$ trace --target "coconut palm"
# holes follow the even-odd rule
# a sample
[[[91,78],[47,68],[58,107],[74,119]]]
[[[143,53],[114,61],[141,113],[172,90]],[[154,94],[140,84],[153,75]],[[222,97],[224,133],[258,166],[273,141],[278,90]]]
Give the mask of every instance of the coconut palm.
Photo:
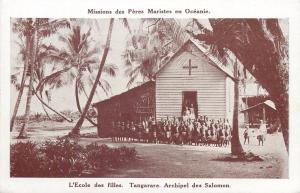
[[[90,106],[97,87],[99,83],[102,72],[105,64],[106,58],[107,57],[110,45],[112,32],[113,28],[114,20],[112,17],[110,20],[108,32],[105,46],[102,57],[100,61],[100,63],[98,71],[93,85],[89,95],[88,99],[80,117],[74,128],[72,128],[71,133],[70,131],[69,136],[78,136],[80,133],[80,129],[88,112]]]
[[[98,66],[96,65],[98,61],[95,55],[99,53],[100,49],[97,47],[92,47],[93,41],[90,36],[91,34],[91,28],[86,33],[82,33],[81,26],[74,26],[72,29],[72,33],[68,36],[59,36],[59,40],[65,44],[67,48],[59,49],[54,49],[50,51],[48,57],[50,61],[55,61],[57,62],[54,67],[54,72],[61,72],[44,81],[43,85],[47,85],[50,87],[49,91],[68,85],[74,85],[75,91],[76,104],[79,112],[82,112],[79,99],[79,94],[84,93],[87,97],[87,86],[92,85],[94,82],[95,76],[94,72],[98,70]],[[105,73],[111,76],[115,76],[118,68],[113,64],[106,64],[103,69]],[[104,79],[99,79],[98,84],[107,95],[109,94],[111,88],[108,82]],[[92,120],[88,117],[85,118],[95,126],[98,125]],[[61,71],[61,69],[69,69],[65,71]],[[41,88],[42,86],[38,87]]]
[[[61,20],[51,20],[47,18],[41,18],[33,19],[31,18],[23,19],[19,18],[21,19],[16,19],[13,23],[13,32],[17,33],[20,37],[25,37],[26,47],[26,57],[24,65],[24,71],[21,83],[21,86],[19,94],[13,113],[11,121],[11,131],[13,127],[14,122],[18,109],[25,85],[25,82],[28,74],[29,78],[29,81],[27,97],[25,112],[23,119],[23,123],[20,131],[19,138],[25,138],[29,119],[31,100],[32,96],[33,84],[34,75],[33,74],[35,68],[36,58],[37,45],[38,45],[41,38],[47,37],[54,33],[59,29],[63,27],[68,27],[69,25],[68,21],[63,19]]]
[[[109,51],[112,33],[113,28],[114,20],[112,17],[109,22],[109,26],[107,36],[105,45],[101,59],[99,63],[99,68],[96,75],[94,83],[91,90],[84,108],[80,117],[78,121],[69,134],[69,136],[73,137],[73,136],[77,137],[80,133],[80,129],[83,123],[84,119],[88,112],[90,106],[97,87],[99,83],[101,75],[104,69],[105,62]],[[128,29],[129,33],[131,34],[132,32],[129,25],[128,20],[125,18],[124,17],[121,21],[126,29]]]
[[[24,37],[25,41],[24,58],[23,57],[24,62],[24,66],[22,76],[19,92],[12,116],[11,121],[10,130],[12,131],[14,124],[23,93],[27,76],[30,80],[29,83],[29,91],[28,93],[25,112],[26,112],[23,119],[24,122],[21,130],[24,134],[20,133],[22,137],[26,137],[27,120],[29,116],[29,113],[32,93],[31,93],[33,78],[29,78],[34,75],[30,73],[34,71],[35,58],[37,45],[40,39],[47,37],[56,32],[58,29],[69,26],[69,21],[62,19],[55,20],[51,20],[47,18],[39,19],[31,19],[33,18],[21,19],[22,18],[13,20],[12,27],[12,31],[17,34],[22,38]]]
[[[138,77],[141,76],[144,82],[153,79],[155,74],[159,68],[163,66],[173,54],[187,39],[188,35],[178,22],[174,19],[155,18],[153,19],[141,19],[141,23],[139,31],[136,32],[127,43],[126,49],[123,55],[124,60],[127,67],[126,74],[130,78],[128,82],[127,87],[131,87]]]
[[[55,49],[52,45],[46,45],[40,42],[37,46],[36,62],[36,66],[34,69],[34,83],[39,84],[42,79],[46,76],[45,74],[45,70],[48,66],[49,65],[45,64],[45,60],[48,61],[49,55],[48,56],[49,51]],[[51,95],[49,93],[49,89],[44,89],[46,88],[41,86],[38,93],[35,88],[34,90],[33,88],[35,97],[39,100],[45,113],[51,121],[51,119],[52,119],[48,113],[46,109],[46,108],[50,110],[58,115],[62,118],[72,123],[72,119],[70,119],[61,113],[56,110],[47,103],[49,103],[51,99]],[[15,42],[19,45],[19,53],[21,56],[21,60],[24,64],[25,60],[26,56],[26,48],[24,44],[21,42],[23,42],[22,37],[19,42]],[[15,87],[18,92],[22,87],[19,82],[18,80],[20,73],[16,73],[12,75],[11,76],[11,82]],[[45,95],[48,102],[44,101],[43,96],[44,95]],[[27,77],[29,75],[28,71],[27,73]],[[26,72],[23,69],[23,73]],[[22,76],[22,78],[24,77],[26,76]]]
[[[211,31],[202,26],[198,27],[203,29],[204,33],[200,34],[193,34],[195,38],[205,42],[210,45],[217,45],[221,52],[226,49],[230,50],[238,59],[243,65],[267,91],[276,105],[277,111],[278,109],[282,128],[282,132],[286,147],[288,152],[288,138],[289,134],[288,123],[288,80],[289,76],[288,71],[288,43],[284,35],[277,19],[209,19],[212,29]]]
[[[28,71],[29,61],[29,56],[31,48],[31,37],[30,32],[24,32],[26,41],[25,43],[26,47],[24,51],[24,56],[26,56],[24,59],[24,66],[22,75],[22,79],[20,84],[17,84],[16,74],[11,76],[12,83],[16,85],[18,91],[19,91],[18,95],[14,108],[10,123],[10,133],[13,129],[15,120],[18,110],[20,104],[24,89]],[[30,24],[25,23],[25,24],[30,25]]]

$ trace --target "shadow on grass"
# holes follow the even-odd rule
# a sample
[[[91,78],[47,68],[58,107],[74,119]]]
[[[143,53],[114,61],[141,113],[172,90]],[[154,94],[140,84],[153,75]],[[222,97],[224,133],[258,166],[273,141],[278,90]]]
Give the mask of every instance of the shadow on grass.
[[[224,157],[220,157],[215,159],[212,159],[212,161],[217,161],[234,162],[250,162],[265,161],[258,155],[256,155],[251,152],[247,152],[249,153],[241,153],[240,155],[236,155],[228,154]]]

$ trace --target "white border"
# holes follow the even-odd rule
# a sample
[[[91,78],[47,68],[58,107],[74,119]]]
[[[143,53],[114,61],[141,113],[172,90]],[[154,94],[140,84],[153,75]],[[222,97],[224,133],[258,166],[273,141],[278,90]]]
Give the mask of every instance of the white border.
[[[299,126],[300,104],[299,99],[300,63],[299,55],[300,31],[300,0],[288,0],[284,1],[276,0],[267,0],[263,1],[259,0],[246,1],[236,0],[169,0],[135,1],[137,0],[111,0],[107,1],[91,0],[87,1],[71,0],[0,0],[1,31],[0,64],[0,81],[1,85],[0,90],[0,178],[0,193],[34,192],[104,192],[157,192],[159,191],[168,192],[270,192],[274,193],[278,192],[300,192],[300,169],[299,165],[300,161],[300,150],[299,145],[300,129],[296,126]],[[209,10],[211,14],[198,15],[176,14],[160,15],[162,14],[150,15],[146,14],[140,15],[127,15],[122,17],[138,18],[143,17],[170,17],[189,18],[194,17],[203,18],[228,17],[233,18],[264,17],[289,18],[290,58],[290,142],[289,179],[186,179],[168,179],[154,178],[132,179],[127,178],[113,179],[96,178],[88,179],[46,178],[42,179],[32,178],[9,178],[9,143],[10,135],[9,131],[10,109],[10,79],[10,17],[25,17],[78,18],[121,17],[118,15],[87,15],[87,8],[104,9],[114,9],[118,8],[123,9],[132,8],[137,9],[158,8],[174,10],[188,8],[192,9],[196,8]],[[227,189],[138,189],[127,188],[128,181],[144,183],[160,183],[161,181],[172,182],[182,182],[190,181],[222,183],[227,183],[231,184],[231,188]],[[110,181],[119,182],[127,186],[121,189],[91,188],[68,188],[68,183],[73,181],[84,182],[86,181],[92,184],[96,182],[106,182]]]

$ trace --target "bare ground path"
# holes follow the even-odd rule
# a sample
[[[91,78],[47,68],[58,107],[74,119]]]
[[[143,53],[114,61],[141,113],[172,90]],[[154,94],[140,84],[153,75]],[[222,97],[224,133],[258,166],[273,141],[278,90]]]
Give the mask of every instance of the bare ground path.
[[[250,144],[243,145],[244,151],[250,151],[261,156],[265,160],[261,162],[238,162],[216,161],[216,159],[225,157],[230,154],[230,147],[215,147],[193,146],[185,146],[161,144],[129,143],[112,143],[109,139],[91,138],[81,138],[78,143],[85,144],[93,142],[104,143],[112,147],[125,145],[126,146],[135,147],[138,153],[138,160],[135,161],[119,169],[110,171],[103,177],[144,178],[146,177],[151,178],[221,178],[288,178],[288,156],[285,149],[281,133],[276,133],[268,136],[264,146],[258,146],[258,142],[254,137],[250,139]],[[57,125],[51,124],[51,128],[49,128],[49,123],[40,123],[35,125],[31,125],[29,131],[30,140],[37,141],[54,138],[65,135],[70,131],[71,126],[58,124]],[[96,129],[92,127],[84,127],[81,133],[95,132]],[[17,132],[11,133],[11,143],[17,142]]]

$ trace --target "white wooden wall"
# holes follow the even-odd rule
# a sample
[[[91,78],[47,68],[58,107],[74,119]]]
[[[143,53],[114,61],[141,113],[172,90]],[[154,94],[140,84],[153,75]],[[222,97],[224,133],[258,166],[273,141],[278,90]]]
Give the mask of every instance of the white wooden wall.
[[[226,74],[216,67],[210,64],[208,58],[192,44],[192,53],[184,51],[178,54],[157,74],[156,81],[156,119],[164,118],[167,116],[181,116],[183,91],[197,91],[198,109],[198,115],[206,115],[210,118],[218,119],[221,118],[226,118],[228,110],[226,101],[227,101],[226,97],[228,97],[226,93]],[[188,66],[189,60],[190,58],[193,66],[197,66],[197,69],[193,69],[190,76],[188,69],[183,69],[183,66]]]

